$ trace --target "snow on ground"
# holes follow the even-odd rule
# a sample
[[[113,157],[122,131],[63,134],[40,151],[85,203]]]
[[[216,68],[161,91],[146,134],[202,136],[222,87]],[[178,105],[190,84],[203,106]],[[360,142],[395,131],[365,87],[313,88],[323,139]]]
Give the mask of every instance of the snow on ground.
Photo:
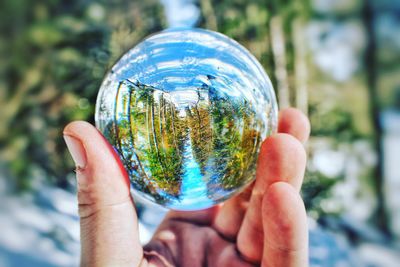
[[[79,258],[79,225],[78,216],[71,209],[75,202],[75,198],[72,194],[60,189],[47,187],[43,189],[40,194],[35,195],[31,194],[27,194],[19,196],[14,196],[7,194],[0,195],[0,227],[1,231],[0,240],[0,267],[17,266],[77,266]]]
[[[73,193],[57,188],[42,185],[40,192],[20,195],[16,196],[1,192],[0,197],[0,267],[23,266],[37,267],[78,266],[80,249],[79,240],[79,222],[77,214],[76,198]],[[400,262],[400,257],[393,251],[384,246],[370,243],[363,244],[356,249],[352,248],[344,237],[337,234],[329,233],[316,224],[314,220],[310,219],[310,267],[347,266],[371,266],[394,267],[396,263]],[[142,244],[148,242],[154,230],[165,214],[165,210],[153,207],[138,209],[142,219],[139,225]],[[365,259],[364,264],[360,261],[360,256]]]
[[[13,195],[6,192],[3,179],[0,180],[0,267],[25,266],[33,267],[68,266],[79,266],[80,245],[79,240],[79,220],[77,212],[77,202],[75,194],[62,189],[42,185],[40,191],[18,195]],[[152,229],[156,227],[155,223],[161,221],[164,213],[159,211],[153,215],[147,211],[142,212],[146,220],[146,224],[140,222],[139,226],[142,243],[148,242],[152,234]]]

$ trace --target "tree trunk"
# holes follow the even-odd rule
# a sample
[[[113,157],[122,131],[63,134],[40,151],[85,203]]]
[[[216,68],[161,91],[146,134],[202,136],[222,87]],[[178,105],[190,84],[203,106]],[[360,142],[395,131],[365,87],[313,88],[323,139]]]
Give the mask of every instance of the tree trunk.
[[[285,40],[283,28],[283,21],[280,15],[277,15],[272,18],[270,22],[271,32],[271,39],[270,37],[275,66],[275,75],[277,82],[277,88],[280,110],[290,106],[289,85],[288,79],[288,75],[286,67]]]
[[[133,125],[131,118],[131,110],[132,98],[133,90],[130,90],[129,101],[129,105],[128,116],[130,128],[130,132],[132,144],[134,145],[134,134]],[[150,182],[150,180],[146,172],[145,171],[143,166],[138,155],[135,150],[135,147],[132,148],[134,154],[136,158],[136,160],[142,173],[142,177],[145,178],[146,178],[146,180]]]
[[[307,53],[306,49],[305,40],[304,23],[301,18],[296,18],[292,24],[293,39],[294,49],[294,69],[295,81],[296,103],[296,107],[301,110],[304,114],[308,115],[308,89],[307,82],[308,78],[307,67]]]
[[[153,138],[154,145],[156,150],[157,157],[164,174],[165,176],[165,169],[160,155],[159,146],[157,138],[156,130],[155,126],[154,109],[154,96],[152,93],[150,96],[149,94],[149,99],[151,106],[151,114],[150,112],[151,119],[151,123]]]
[[[375,169],[375,185],[378,205],[374,217],[377,224],[384,233],[391,234],[387,222],[388,222],[384,194],[383,162],[382,139],[382,128],[379,116],[379,96],[377,90],[377,73],[376,50],[376,44],[374,26],[374,11],[369,0],[366,0],[363,11],[363,16],[366,27],[368,38],[367,46],[364,60],[366,68],[367,87],[368,87],[370,110],[372,121],[375,131],[375,138],[374,142],[376,151],[378,156],[377,165]]]
[[[180,156],[181,156],[180,149],[179,149],[177,137],[175,128],[175,124],[174,120],[175,120],[173,104],[170,104],[169,106],[171,114],[171,125],[173,133],[174,144],[176,148],[177,152],[179,155]]]

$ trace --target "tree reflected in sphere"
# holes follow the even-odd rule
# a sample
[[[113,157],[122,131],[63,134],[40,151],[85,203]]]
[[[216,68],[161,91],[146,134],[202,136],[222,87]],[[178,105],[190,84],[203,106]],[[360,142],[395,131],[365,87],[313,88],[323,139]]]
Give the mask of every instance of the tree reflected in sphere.
[[[262,141],[276,130],[277,118],[277,106],[273,89],[270,80],[257,60],[243,47],[233,40],[219,33],[198,29],[175,29],[161,32],[147,38],[125,54],[115,65],[105,78],[99,92],[96,108],[96,125],[117,151],[127,171],[135,193],[147,199],[171,209],[184,210],[196,210],[206,208],[223,201],[238,192],[255,178],[256,163]]]

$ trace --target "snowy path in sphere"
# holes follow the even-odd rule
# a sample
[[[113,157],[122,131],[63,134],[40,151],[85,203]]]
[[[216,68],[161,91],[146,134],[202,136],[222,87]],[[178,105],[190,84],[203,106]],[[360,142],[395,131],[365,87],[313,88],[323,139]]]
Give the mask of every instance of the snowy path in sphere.
[[[184,156],[185,158],[184,173],[181,190],[182,195],[182,199],[179,204],[184,206],[184,208],[189,210],[199,208],[199,202],[202,206],[207,207],[213,204],[215,202],[207,197],[207,193],[208,189],[206,184],[200,171],[200,166],[196,161],[193,155],[192,143],[190,137],[190,128],[188,132],[188,137],[185,141],[185,149]]]

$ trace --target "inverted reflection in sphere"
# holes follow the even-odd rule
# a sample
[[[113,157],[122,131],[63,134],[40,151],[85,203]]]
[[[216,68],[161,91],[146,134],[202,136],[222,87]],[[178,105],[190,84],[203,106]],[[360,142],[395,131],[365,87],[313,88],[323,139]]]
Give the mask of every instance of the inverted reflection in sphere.
[[[275,131],[277,118],[277,106],[272,86],[262,67],[248,51],[236,42],[219,33],[198,29],[179,29],[160,32],[147,38],[125,54],[108,73],[101,86],[97,101],[96,112],[96,125],[117,151],[128,173],[135,192],[145,198],[169,208],[181,210],[194,210],[206,208],[229,198],[254,179],[257,159],[261,143],[268,135]]]

